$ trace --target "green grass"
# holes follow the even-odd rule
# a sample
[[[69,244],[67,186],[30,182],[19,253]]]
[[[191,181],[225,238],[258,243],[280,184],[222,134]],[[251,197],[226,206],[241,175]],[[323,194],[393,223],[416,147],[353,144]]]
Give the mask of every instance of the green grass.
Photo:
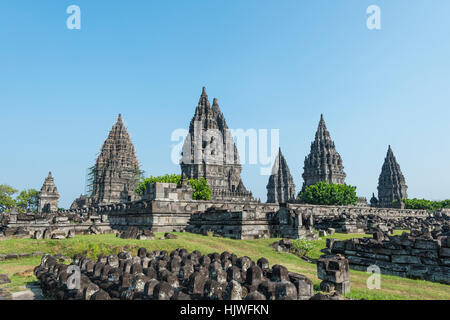
[[[132,253],[136,254],[138,248],[144,247],[150,250],[172,250],[178,248],[185,248],[189,251],[198,250],[205,254],[215,252],[220,253],[224,251],[232,252],[240,256],[246,255],[255,260],[264,257],[268,259],[270,264],[281,264],[285,266],[291,271],[307,275],[314,283],[317,289],[320,281],[317,277],[316,265],[304,261],[300,258],[290,253],[278,253],[269,245],[280,239],[238,240],[198,235],[187,233],[176,233],[179,239],[165,240],[158,240],[162,234],[157,233],[155,239],[146,241],[121,239],[112,235],[78,236],[72,239],[56,240],[11,239],[0,241],[0,253],[9,253],[42,252],[52,254],[63,254],[70,257],[79,252],[93,259],[101,253],[105,254],[118,253],[127,245]],[[450,299],[450,286],[418,280],[414,280],[391,276],[381,275],[381,290],[368,290],[366,283],[369,273],[351,270],[351,292],[348,296],[353,298],[376,299]],[[26,258],[0,262],[0,273],[10,274],[12,284],[4,285],[8,290],[13,291],[36,280],[32,272],[33,268],[40,263],[40,257]],[[368,236],[362,235],[335,234],[313,242],[315,247],[308,255],[313,258],[318,258],[321,254],[320,249],[325,248],[326,238],[335,238],[341,240],[351,238]]]

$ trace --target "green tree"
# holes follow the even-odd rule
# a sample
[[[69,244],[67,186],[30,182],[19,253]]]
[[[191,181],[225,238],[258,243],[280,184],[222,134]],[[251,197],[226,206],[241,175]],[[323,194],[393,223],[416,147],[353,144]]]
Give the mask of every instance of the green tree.
[[[32,212],[36,213],[38,209],[38,205],[39,201],[38,196],[38,191],[34,189],[27,189],[29,190],[24,190],[20,192],[16,199],[17,207],[18,205],[19,212]]]
[[[450,208],[450,200],[437,201],[433,201],[424,199],[419,199],[415,198],[413,199],[404,199],[402,200],[405,205],[405,208],[408,209],[425,210],[433,212],[444,208]]]
[[[195,200],[210,200],[211,198],[211,189],[206,178],[201,178],[199,179],[194,179],[188,180],[188,183],[192,186],[193,190],[193,194],[192,199]]]
[[[176,183],[178,186],[181,182],[181,175],[171,174],[167,174],[162,176],[151,176],[147,178],[142,178],[135,190],[137,194],[142,196],[146,190],[147,184],[156,182],[163,183]],[[189,185],[193,188],[193,194],[192,198],[195,200],[211,200],[211,189],[206,178],[201,178],[199,179],[191,179],[187,181]]]
[[[358,199],[356,193],[356,187],[347,185],[328,183],[326,181],[322,181],[316,184],[306,187],[304,191],[299,194],[299,200],[304,203],[310,204],[323,205],[353,205],[357,203]]]
[[[16,201],[13,197],[14,194],[18,192],[19,191],[10,186],[5,184],[1,184],[3,185],[0,185],[0,212],[6,212],[16,205]]]

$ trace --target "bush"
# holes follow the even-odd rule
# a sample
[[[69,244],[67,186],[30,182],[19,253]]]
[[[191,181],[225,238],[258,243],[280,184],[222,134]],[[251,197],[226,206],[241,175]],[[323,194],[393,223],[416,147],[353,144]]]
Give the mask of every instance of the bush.
[[[450,200],[437,201],[433,201],[424,199],[419,199],[415,198],[413,199],[404,199],[402,200],[405,205],[406,210],[407,209],[415,209],[420,210],[435,211],[446,208],[450,208]]]
[[[356,193],[356,187],[347,185],[328,183],[326,181],[322,181],[316,184],[306,187],[304,191],[300,192],[299,196],[299,200],[304,203],[310,204],[323,205],[355,205],[358,200]]]
[[[315,246],[313,242],[306,240],[302,239],[304,240],[296,240],[292,241],[291,248],[292,253],[293,253],[299,256],[306,256],[309,252],[315,248]]]
[[[155,176],[157,177],[152,176],[145,178],[143,177],[139,183],[138,186],[135,191],[138,195],[142,196],[144,193],[147,184],[152,183],[158,182],[161,183],[174,183],[179,184],[181,180],[181,175],[171,174],[167,174],[163,176]]]
[[[191,179],[187,181],[189,185],[193,188],[193,194],[192,199],[197,200],[211,200],[211,189],[206,178],[201,178],[199,179]],[[135,191],[138,195],[142,196],[146,188],[147,184],[156,182],[163,183],[175,183],[179,185],[181,181],[181,175],[171,174],[167,174],[163,176],[159,176],[155,177],[151,176],[147,178],[142,178],[137,187]]]
[[[188,183],[192,186],[193,190],[193,194],[192,199],[195,200],[210,200],[211,198],[211,189],[206,178],[201,178],[199,179],[194,179],[188,180]]]

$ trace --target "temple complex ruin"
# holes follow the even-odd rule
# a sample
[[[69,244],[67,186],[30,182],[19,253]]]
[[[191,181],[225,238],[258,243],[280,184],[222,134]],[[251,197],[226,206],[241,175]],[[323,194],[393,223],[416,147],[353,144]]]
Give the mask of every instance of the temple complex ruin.
[[[326,126],[323,115],[321,116],[317,131],[315,135],[315,139],[311,144],[311,150],[309,155],[305,158],[304,165],[304,171],[302,176],[304,180],[303,189],[318,182],[325,181],[329,183],[340,184],[345,184],[346,175],[344,171],[343,163],[340,155],[336,150],[335,145]]]
[[[241,177],[241,166],[236,146],[216,98],[211,107],[204,87],[189,127],[189,132],[184,142],[180,164],[182,178],[180,184],[166,183],[150,183],[141,197],[134,193],[140,176],[139,165],[132,142],[120,115],[104,143],[95,165],[92,169],[92,193],[76,199],[70,210],[58,211],[59,194],[50,172],[39,194],[39,214],[20,214],[14,210],[0,217],[0,236],[46,238],[61,239],[79,234],[92,234],[125,231],[131,228],[145,232],[163,232],[182,231],[241,239],[256,239],[273,237],[297,239],[309,239],[335,232],[344,233],[381,233],[380,238],[392,234],[394,230],[418,230],[427,233],[440,232],[432,239],[439,242],[447,241],[450,234],[450,211],[445,209],[434,211],[401,209],[401,200],[407,197],[405,179],[390,146],[380,175],[378,187],[378,199],[373,195],[370,207],[365,200],[354,206],[327,206],[303,204],[295,200],[295,184],[285,159],[280,149],[273,165],[272,173],[267,184],[267,203],[256,200],[243,184]],[[344,185],[346,176],[341,158],[321,116],[311,151],[304,161],[303,188],[321,181]],[[200,201],[192,199],[193,190],[186,181],[205,177],[212,188],[211,200]],[[391,259],[388,269],[413,260],[420,270],[435,270],[424,266],[415,247],[399,248],[413,257],[387,256],[382,259]],[[436,247],[439,262],[440,277],[448,277],[448,242]],[[323,278],[326,286],[337,285],[344,293],[347,289],[347,280],[331,283],[329,278]],[[359,258],[359,253],[350,259],[350,265],[365,265],[367,261]],[[398,241],[421,243],[416,239],[404,238],[389,241]],[[330,247],[330,252],[339,253],[339,245]],[[383,245],[388,250],[391,243],[380,243],[378,238],[376,246]],[[376,240],[364,242],[369,248]],[[322,269],[328,271],[325,263]],[[400,274],[407,276],[409,271]]]

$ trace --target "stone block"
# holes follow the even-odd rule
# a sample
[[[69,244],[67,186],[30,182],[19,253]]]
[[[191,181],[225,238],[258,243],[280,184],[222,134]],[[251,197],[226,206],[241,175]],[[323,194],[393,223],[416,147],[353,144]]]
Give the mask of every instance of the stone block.
[[[340,294],[341,295],[345,295],[349,293],[350,293],[350,280],[349,282],[348,280],[341,283],[337,283],[336,286],[336,292]]]
[[[0,285],[11,283],[10,279],[9,279],[8,275],[4,274],[0,274]]]
[[[312,296],[314,295],[314,285],[312,281],[308,278],[305,276],[299,274],[291,275],[290,273],[290,278],[291,282],[296,286],[298,296],[297,297],[298,300],[307,300]]]
[[[333,257],[325,257],[318,260],[317,266],[318,278],[322,280],[329,281],[335,283],[341,283],[349,280],[349,260],[338,256]]]
[[[416,239],[414,244],[414,248],[421,249],[432,250],[436,250],[440,248],[440,244],[439,241],[435,240]]]
[[[297,300],[297,290],[294,284],[288,281],[283,281],[281,282],[277,282],[275,285],[275,299],[278,300]]]
[[[392,263],[405,264],[421,264],[421,262],[420,258],[416,256],[406,255],[392,255],[391,260],[392,258]]]
[[[272,268],[272,275],[271,280],[275,282],[285,281],[289,281],[289,274],[287,268],[281,265],[274,265]]]
[[[450,257],[450,248],[444,248],[444,247],[440,249],[439,252],[439,256],[442,257]]]
[[[170,300],[170,299],[174,294],[174,290],[170,284],[166,282],[162,281],[164,282],[160,282],[155,286],[153,294],[154,299],[159,300]]]
[[[320,284],[320,291],[330,293],[335,291],[336,287],[335,283],[328,281],[322,281]]]
[[[242,286],[237,281],[233,280],[228,283],[228,284],[223,294],[223,299],[226,300],[242,300],[243,293]]]
[[[151,279],[145,283],[144,289],[144,293],[149,296],[153,296],[154,289],[159,282],[159,281],[155,279]]]

